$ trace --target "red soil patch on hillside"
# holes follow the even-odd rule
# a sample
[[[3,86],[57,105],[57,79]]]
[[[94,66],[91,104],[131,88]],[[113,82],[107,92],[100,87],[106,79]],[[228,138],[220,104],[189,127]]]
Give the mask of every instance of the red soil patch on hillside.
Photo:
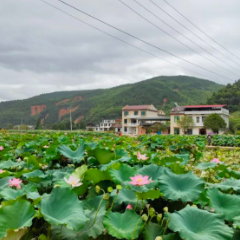
[[[169,99],[165,98],[164,97],[162,106],[164,107],[166,104],[168,100]]]
[[[76,124],[80,122],[80,120],[84,118],[84,116],[82,116],[78,117],[78,118],[74,120],[75,125]]]
[[[70,113],[70,109],[62,108],[64,109],[60,109],[59,112],[59,119],[60,121],[61,117],[65,115]],[[78,108],[78,106],[76,106],[76,107],[71,109],[71,112],[75,112]]]
[[[43,110],[47,108],[47,106],[45,105],[34,105],[36,106],[31,106],[31,116],[34,116],[39,114],[43,111],[45,111]]]
[[[65,99],[57,103],[54,104],[57,106],[58,106],[62,104],[66,103],[71,100],[69,99]]]

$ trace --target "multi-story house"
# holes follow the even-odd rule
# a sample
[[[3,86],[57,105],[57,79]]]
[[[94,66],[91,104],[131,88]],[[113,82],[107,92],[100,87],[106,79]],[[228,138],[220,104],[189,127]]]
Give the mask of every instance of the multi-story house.
[[[152,105],[144,105],[130,106],[126,105],[122,110],[122,130],[123,134],[128,134],[139,135],[146,134],[146,129],[144,125],[149,124],[154,124],[155,122],[162,121],[168,121],[171,119],[166,117],[163,111],[159,111]]]
[[[115,123],[115,120],[104,120],[98,125],[96,125],[96,131],[105,132],[103,131],[108,131],[112,128]]]
[[[171,119],[170,125],[171,125],[170,129],[170,133],[173,134],[180,134],[180,135],[184,134],[183,129],[180,128],[177,123],[179,119],[184,116],[189,116],[193,118],[194,125],[192,128],[188,129],[188,134],[193,135],[204,135],[214,132],[210,129],[205,129],[204,126],[204,119],[211,114],[215,113],[220,115],[223,118],[227,125],[227,129],[229,126],[229,110],[225,109],[226,105],[204,105],[178,106],[176,105],[171,111],[170,117]],[[220,131],[219,134],[223,134],[223,131]]]

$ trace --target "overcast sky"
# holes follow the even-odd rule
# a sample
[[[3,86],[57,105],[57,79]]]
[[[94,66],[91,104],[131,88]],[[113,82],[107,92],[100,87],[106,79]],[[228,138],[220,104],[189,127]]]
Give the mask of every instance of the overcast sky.
[[[160,18],[178,31],[171,29],[132,0],[122,0],[143,16],[187,46],[184,46],[137,15],[117,0],[63,0],[68,3],[127,32],[179,57],[223,76],[221,77],[185,62],[106,26],[61,3],[57,0],[44,0],[66,12],[140,48],[168,61],[182,66],[186,69],[173,65],[146,53],[142,52],[97,31],[53,8],[39,0],[0,0],[0,101],[22,99],[43,93],[65,90],[79,90],[86,89],[107,88],[127,83],[132,83],[156,76],[163,75],[188,75],[208,79],[222,84],[231,83],[240,78],[240,50],[239,46],[240,40],[239,28],[240,16],[239,12],[240,6],[240,0],[203,0],[199,1],[193,0],[166,0],[173,6],[205,32],[239,58],[235,57],[205,36],[162,0],[152,0],[159,6],[213,47],[207,45],[155,6],[148,0],[136,0]],[[195,45],[180,34],[182,34],[200,46]],[[215,63],[223,67],[216,66]],[[210,55],[207,51],[215,56]]]

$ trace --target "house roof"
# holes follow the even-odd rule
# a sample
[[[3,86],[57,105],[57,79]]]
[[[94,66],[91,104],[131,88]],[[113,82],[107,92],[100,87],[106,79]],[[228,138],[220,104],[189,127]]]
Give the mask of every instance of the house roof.
[[[208,108],[211,107],[209,108],[214,107],[223,107],[227,105],[190,105],[188,106],[182,106],[185,108]]]
[[[152,107],[154,106],[152,105],[135,105],[131,106],[126,106],[121,110],[147,110],[151,108]]]

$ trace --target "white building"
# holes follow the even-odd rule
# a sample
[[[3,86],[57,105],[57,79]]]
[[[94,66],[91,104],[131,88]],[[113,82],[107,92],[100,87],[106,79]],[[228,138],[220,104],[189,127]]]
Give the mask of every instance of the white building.
[[[206,135],[213,132],[211,129],[205,129],[204,126],[204,119],[211,114],[215,113],[219,115],[223,118],[227,125],[227,129],[229,126],[229,110],[225,109],[226,105],[193,105],[189,106],[177,106],[171,110],[171,126],[170,133],[173,134],[180,134],[180,135],[184,134],[183,129],[180,128],[177,123],[179,119],[184,116],[190,116],[193,118],[194,122],[194,126],[190,129],[188,129],[188,134],[197,135]],[[223,134],[225,132],[221,131],[220,130],[219,134]]]
[[[107,131],[111,130],[109,129],[112,128],[116,121],[114,120],[103,120],[98,126],[97,124],[95,130],[98,131],[102,132]]]

